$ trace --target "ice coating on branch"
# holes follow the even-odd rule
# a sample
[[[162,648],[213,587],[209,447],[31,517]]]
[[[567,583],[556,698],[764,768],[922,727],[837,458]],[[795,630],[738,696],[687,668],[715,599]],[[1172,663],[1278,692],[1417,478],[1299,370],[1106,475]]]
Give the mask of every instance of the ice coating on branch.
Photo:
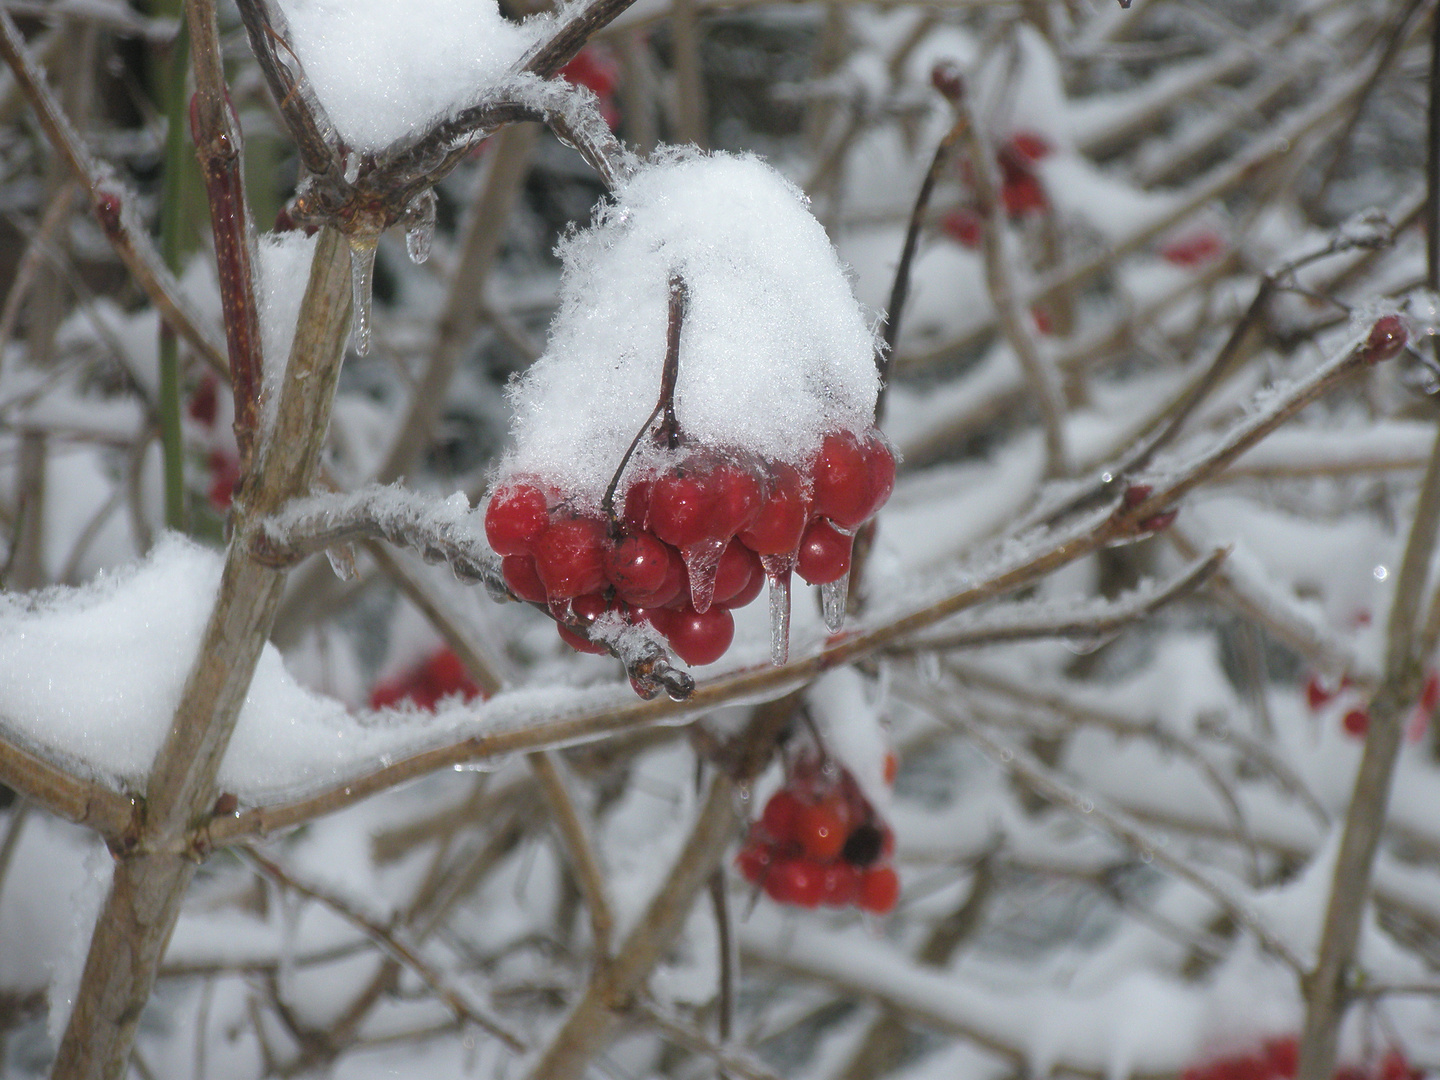
[[[342,137],[355,150],[377,150],[472,102],[486,86],[503,76],[538,38],[543,22],[536,19],[522,26],[504,19],[495,0],[419,0],[399,6],[387,0],[278,0],[290,28],[290,43]]]
[[[676,411],[687,445],[738,449],[800,467],[815,453],[828,429],[863,430],[871,421],[878,382],[873,360],[874,340],[830,242],[800,193],[774,170],[754,157],[678,152],[648,165],[623,184],[591,228],[563,242],[562,305],[553,324],[547,351],[513,388],[515,447],[501,467],[504,474],[533,474],[575,496],[580,508],[594,512],[627,445],[655,407],[665,352],[670,274],[681,273],[690,292],[680,345]]]
[[[257,247],[258,259],[259,310],[263,352],[266,420],[271,421],[287,365],[302,302],[308,284],[310,265],[314,255],[315,238],[306,236],[302,230],[282,233],[268,233],[260,237]]]

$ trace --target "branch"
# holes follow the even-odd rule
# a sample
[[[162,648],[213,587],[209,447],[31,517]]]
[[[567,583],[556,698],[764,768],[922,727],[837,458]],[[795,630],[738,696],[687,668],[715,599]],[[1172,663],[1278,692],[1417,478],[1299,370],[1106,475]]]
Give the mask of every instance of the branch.
[[[240,857],[281,887],[318,902],[364,933],[392,959],[415,973],[447,1007],[455,1013],[457,1019],[475,1024],[495,1036],[514,1052],[523,1054],[527,1049],[525,1042],[485,1008],[471,1001],[457,989],[449,985],[441,973],[395,931],[357,909],[352,903],[316,885],[304,882],[248,845],[240,845],[235,850]]]
[[[224,350],[204,329],[204,320],[195,311],[161,257],[136,209],[138,198],[122,182],[93,160],[46,84],[44,76],[31,59],[9,14],[0,8],[0,52],[29,101],[49,141],[88,192],[97,218],[113,249],[171,329],[219,374],[229,374]]]

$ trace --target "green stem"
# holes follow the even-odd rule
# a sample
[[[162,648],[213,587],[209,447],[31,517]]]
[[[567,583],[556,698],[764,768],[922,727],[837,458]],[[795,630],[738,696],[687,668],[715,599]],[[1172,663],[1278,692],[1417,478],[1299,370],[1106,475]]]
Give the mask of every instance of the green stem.
[[[164,192],[160,213],[160,250],[167,267],[178,273],[186,245],[186,178],[193,165],[187,140],[188,112],[186,81],[188,66],[188,35],[181,31],[172,46],[165,77],[164,102],[167,124],[164,166]],[[179,354],[176,336],[162,325],[159,343],[159,416],[163,460],[165,527],[182,532],[189,530],[184,477],[184,448],[181,421]]]

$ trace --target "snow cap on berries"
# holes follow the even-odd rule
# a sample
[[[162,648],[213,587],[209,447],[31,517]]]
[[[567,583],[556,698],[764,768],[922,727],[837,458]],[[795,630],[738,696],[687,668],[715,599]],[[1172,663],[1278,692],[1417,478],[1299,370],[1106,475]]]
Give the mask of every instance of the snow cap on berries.
[[[755,157],[683,151],[667,153],[629,178],[599,213],[594,226],[562,241],[562,299],[546,352],[512,387],[515,447],[501,467],[503,475],[532,475],[564,492],[578,510],[594,512],[626,448],[656,404],[665,352],[671,273],[682,274],[690,292],[680,347],[675,409],[687,446],[739,451],[801,467],[815,455],[827,430],[864,430],[871,422],[879,383],[874,364],[875,342],[829,240],[793,184]],[[634,479],[655,449],[645,440],[625,480]]]

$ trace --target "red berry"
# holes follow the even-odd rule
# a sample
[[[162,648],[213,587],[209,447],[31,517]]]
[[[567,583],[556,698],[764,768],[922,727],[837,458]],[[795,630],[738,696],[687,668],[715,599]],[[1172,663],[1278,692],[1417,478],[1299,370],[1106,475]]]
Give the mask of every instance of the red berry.
[[[651,592],[645,593],[632,592],[627,591],[621,594],[622,599],[634,606],[646,608],[659,608],[669,606],[678,606],[688,599],[689,593],[688,577],[683,560],[679,553],[666,546],[667,558],[665,575],[661,585]]]
[[[778,902],[813,908],[820,904],[824,895],[824,882],[821,868],[807,860],[795,858],[783,858],[773,862],[764,880],[764,889],[769,896]]]
[[[500,489],[492,495],[484,516],[485,531],[492,548],[502,556],[529,554],[549,525],[547,502],[544,493],[530,484],[518,483]]]
[[[608,543],[604,554],[604,573],[622,598],[628,600],[632,597],[645,597],[661,588],[670,569],[671,551],[658,540],[646,533],[636,533]]]
[[[707,483],[713,499],[707,539],[727,540],[750,526],[755,520],[765,500],[761,483],[751,471],[735,463],[721,462],[708,474]]]
[[[1029,165],[1034,165],[1051,153],[1051,145],[1045,138],[1037,133],[1028,131],[1017,131],[1011,137],[1002,152],[1008,152]]]
[[[893,910],[898,900],[900,889],[898,876],[891,866],[875,866],[865,870],[861,875],[855,903],[863,910],[878,914],[885,914]]]
[[[1159,249],[1160,257],[1176,266],[1189,268],[1201,265],[1217,257],[1223,251],[1224,243],[1217,234],[1209,230],[1204,230],[1172,240]]]
[[[577,651],[589,654],[600,655],[608,652],[604,647],[589,640],[580,634],[557,622],[556,626],[558,634],[563,641]]]
[[[1038,178],[1031,171],[1017,170],[1006,177],[1001,192],[1001,201],[1010,217],[1020,217],[1028,214],[1045,212],[1048,207],[1048,201]]]
[[[759,820],[760,825],[770,838],[780,844],[796,838],[796,830],[804,804],[788,789],[780,789],[769,799]]]
[[[238,458],[231,452],[218,448],[211,451],[208,457],[208,463],[211,475],[211,483],[208,493],[209,502],[218,510],[226,510],[232,501],[234,490],[240,479]]]
[[[534,603],[545,603],[547,599],[545,588],[538,575],[534,559],[528,555],[514,555],[504,557],[501,563],[502,575],[510,589],[519,599]]]
[[[893,491],[896,473],[896,465],[894,454],[878,432],[871,430],[864,443],[865,458],[870,471],[870,494],[873,504],[870,512],[871,516],[887,501]]]
[[[823,867],[821,874],[822,902],[825,906],[844,907],[854,902],[858,891],[861,874],[852,866],[842,861]]]
[[[734,637],[734,622],[729,610],[715,605],[702,614],[687,605],[671,614],[663,631],[677,655],[689,665],[697,666],[717,661],[728,649]]]
[[[645,530],[653,481],[645,479],[633,482],[625,494],[622,518],[632,532],[640,532]]]
[[[603,525],[598,521],[584,518],[561,519],[549,526],[535,546],[535,566],[550,600],[568,599],[601,589],[605,583],[604,558],[605,533]]]
[[[748,584],[737,594],[724,602],[725,606],[733,610],[742,608],[754,601],[765,584],[766,576],[762,566],[759,571],[753,574]]]
[[[826,803],[803,805],[796,821],[795,835],[807,856],[819,862],[828,863],[838,858],[848,836],[848,823],[837,806]]]
[[[1294,1077],[1298,1070],[1298,1041],[1293,1035],[1281,1038],[1267,1041],[1263,1049],[1266,1064],[1270,1072],[1281,1077]]]
[[[1375,363],[1388,359],[1398,354],[1408,341],[1408,332],[1405,322],[1399,315],[1391,314],[1382,317],[1373,324],[1364,347],[1366,362]]]
[[[712,601],[730,606],[742,606],[730,604],[731,599],[750,587],[752,579],[764,573],[758,556],[737,540],[731,540],[722,553],[716,571]]]
[[[1324,684],[1319,675],[1312,675],[1306,685],[1306,700],[1311,711],[1317,711],[1330,701],[1335,695],[1335,691]]]
[[[468,700],[480,694],[479,689],[470,677],[464,665],[457,655],[450,648],[444,648],[429,658],[425,665],[426,672],[440,699],[458,693]]]
[[[756,517],[739,535],[741,543],[758,554],[788,555],[794,552],[811,514],[811,498],[804,479],[798,471],[789,465],[777,464],[772,467],[767,497],[759,508]]]
[[[838,580],[850,569],[853,538],[839,532],[824,519],[816,519],[807,529],[802,539],[797,559],[796,569],[802,578],[813,584],[822,584]]]
[[[961,208],[952,211],[942,219],[941,228],[944,233],[968,249],[976,249],[981,245],[983,234],[983,220],[973,209]]]
[[[1361,739],[1366,737],[1370,720],[1368,713],[1365,709],[1357,708],[1347,712],[1342,719],[1342,726],[1345,732],[1353,737]]]
[[[736,865],[744,879],[755,884],[760,884],[766,876],[772,860],[770,850],[762,844],[752,842],[746,844],[736,856]]]
[[[651,531],[662,540],[678,548],[690,547],[708,538],[713,498],[704,478],[693,469],[677,467],[658,477],[650,488],[647,524]]]
[[[814,512],[830,519],[844,528],[853,529],[863,522],[870,512],[870,477],[864,449],[853,433],[847,431],[826,435],[813,467],[814,483]]]
[[[212,427],[216,422],[218,411],[218,380],[215,376],[207,374],[191,396],[187,408],[188,415],[197,422],[207,427]]]
[[[1418,702],[1418,708],[1427,713],[1433,713],[1440,703],[1440,673],[1432,671],[1426,675]]]

